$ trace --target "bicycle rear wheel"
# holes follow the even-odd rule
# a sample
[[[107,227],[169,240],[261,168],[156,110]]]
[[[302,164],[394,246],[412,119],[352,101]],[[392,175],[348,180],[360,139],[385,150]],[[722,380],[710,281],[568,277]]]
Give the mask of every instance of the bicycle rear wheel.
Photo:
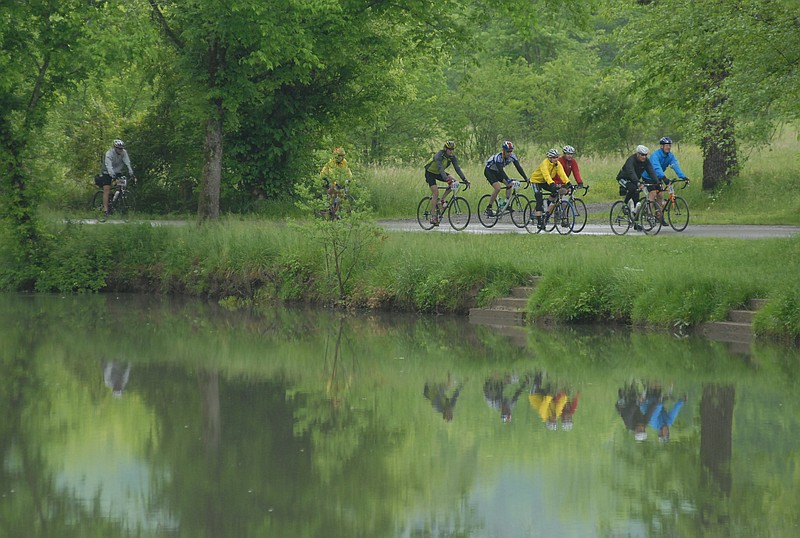
[[[103,199],[103,194],[102,190],[94,193],[91,204],[90,208],[92,213],[94,217],[102,216],[104,212]]]
[[[689,211],[688,204],[681,196],[675,196],[674,200],[667,202],[666,211],[669,224],[675,231],[680,232],[686,229],[689,222],[690,215]]]
[[[491,228],[497,224],[499,217],[499,206],[496,200],[490,207],[489,202],[491,195],[487,194],[480,198],[478,205],[478,216],[479,220],[484,227]],[[490,216],[486,214],[487,209],[491,209],[492,215]]]
[[[575,224],[575,213],[572,204],[565,200],[564,201],[559,202],[555,209],[552,218],[555,228],[559,234],[564,235],[570,234]]]
[[[535,208],[536,204],[535,200],[531,200],[527,205],[524,211],[525,219],[525,228],[528,233],[533,234],[538,234],[541,230],[538,225],[538,221],[535,215]]]
[[[451,199],[447,212],[448,220],[452,228],[459,231],[465,229],[469,223],[471,218],[471,210],[468,201],[462,197],[456,196]]]
[[[650,235],[656,235],[660,232],[662,225],[661,220],[661,212],[656,202],[647,200],[649,201],[641,202],[645,205],[641,208],[640,223],[645,234]]]
[[[627,233],[631,225],[627,206],[623,201],[619,200],[612,205],[609,216],[609,222],[614,234],[619,235],[623,235]]]
[[[510,199],[508,210],[512,221],[517,228],[525,228],[525,210],[530,201],[524,195],[518,194]]]
[[[588,215],[588,211],[585,203],[580,198],[575,198],[570,200],[573,206],[575,217],[575,224],[573,228],[573,233],[578,233],[582,231],[587,223]]]
[[[417,212],[417,218],[419,225],[425,230],[429,230],[435,226],[430,222],[432,217],[431,206],[431,196],[422,197],[418,205]]]

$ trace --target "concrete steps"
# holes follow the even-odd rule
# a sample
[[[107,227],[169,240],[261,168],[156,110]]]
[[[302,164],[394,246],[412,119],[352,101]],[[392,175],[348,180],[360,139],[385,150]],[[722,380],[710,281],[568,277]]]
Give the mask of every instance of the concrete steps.
[[[707,322],[699,324],[696,330],[697,334],[712,340],[730,343],[732,351],[739,353],[749,353],[750,347],[754,338],[752,323],[756,312],[766,304],[766,299],[751,299],[746,306],[746,309],[740,309],[730,310],[727,321]]]
[[[498,326],[524,326],[526,319],[526,310],[528,299],[538,281],[538,277],[533,277],[530,281],[530,285],[511,288],[510,296],[493,300],[490,304],[482,308],[472,308],[469,312],[469,322],[475,324]]]

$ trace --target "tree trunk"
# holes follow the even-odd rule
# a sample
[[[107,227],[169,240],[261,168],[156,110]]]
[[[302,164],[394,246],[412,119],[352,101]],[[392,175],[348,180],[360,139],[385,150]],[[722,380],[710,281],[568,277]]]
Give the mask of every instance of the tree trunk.
[[[730,110],[727,91],[723,87],[729,73],[731,60],[725,57],[709,72],[706,84],[707,95],[704,110],[702,145],[703,159],[703,179],[702,186],[704,190],[712,190],[722,181],[729,183],[738,171],[738,161],[734,119]]]
[[[219,215],[220,188],[221,182],[223,147],[223,111],[221,99],[216,99],[213,103],[213,109],[206,125],[203,156],[204,164],[198,206],[198,220],[202,222],[209,219],[218,219]]]

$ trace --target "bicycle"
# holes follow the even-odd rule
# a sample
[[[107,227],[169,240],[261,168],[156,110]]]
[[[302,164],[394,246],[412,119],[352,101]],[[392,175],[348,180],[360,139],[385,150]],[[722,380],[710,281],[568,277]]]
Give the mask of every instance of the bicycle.
[[[528,205],[530,201],[527,197],[518,192],[521,185],[520,181],[511,179],[507,183],[505,188],[507,193],[510,188],[512,191],[505,204],[501,209],[500,202],[496,199],[490,208],[489,203],[491,196],[489,193],[481,197],[478,203],[478,217],[482,225],[488,228],[495,226],[501,217],[509,215],[511,220],[516,227],[521,228],[525,227],[525,209]],[[529,187],[529,182],[527,182],[525,188]]]
[[[661,213],[656,202],[647,199],[647,188],[646,184],[639,183],[645,186],[645,199],[640,202],[638,213],[631,214],[628,204],[621,200],[616,201],[612,206],[609,215],[609,222],[614,234],[619,235],[623,235],[627,233],[630,228],[639,226],[642,231],[649,235],[657,235],[661,228]]]
[[[349,192],[349,180],[346,180],[343,188],[340,188],[338,182],[334,181],[333,186],[330,190],[326,188],[330,201],[328,208],[319,212],[319,216],[325,219],[332,220],[341,219],[340,211],[343,207],[348,216],[352,211],[355,204],[355,199]],[[327,181],[328,178],[323,179]]]
[[[674,183],[683,183],[681,190],[685,189],[689,183],[689,178],[684,179],[679,179],[669,180],[667,187],[668,194],[664,201],[664,211],[670,226],[677,232],[685,230],[688,225],[690,216],[688,204],[683,197],[675,195]]]
[[[436,222],[440,222],[446,213],[450,225],[455,231],[460,231],[466,228],[471,219],[471,210],[468,202],[464,197],[456,195],[462,184],[457,181],[452,181],[444,195],[438,200],[435,216]],[[423,230],[430,230],[436,225],[430,221],[434,218],[434,213],[431,207],[432,196],[425,196],[420,200],[417,210],[417,219],[419,224]],[[468,190],[471,184],[466,181],[464,190]]]
[[[117,176],[115,182],[112,186],[112,190],[109,194],[108,207],[108,213],[118,212],[122,215],[135,212],[135,198],[133,193],[128,187],[128,180],[127,176]],[[91,204],[91,208],[93,212],[103,215],[105,210],[103,204],[103,188],[98,186],[98,191],[94,193]]]
[[[570,200],[571,189],[567,187],[568,192],[551,201],[552,194],[544,199],[543,204],[543,209],[541,217],[535,217],[536,200],[531,200],[528,204],[525,210],[526,220],[525,227],[528,233],[535,234],[544,231],[551,232],[554,228],[560,235],[566,235],[572,232],[576,224],[576,215],[575,208]]]
[[[580,233],[584,228],[588,219],[588,211],[585,202],[580,198],[574,198],[574,192],[579,189],[583,189],[584,193],[580,196],[584,197],[589,192],[589,185],[578,185],[570,183],[567,187],[568,189],[568,198],[573,207],[575,215],[575,224],[572,230],[573,233]]]

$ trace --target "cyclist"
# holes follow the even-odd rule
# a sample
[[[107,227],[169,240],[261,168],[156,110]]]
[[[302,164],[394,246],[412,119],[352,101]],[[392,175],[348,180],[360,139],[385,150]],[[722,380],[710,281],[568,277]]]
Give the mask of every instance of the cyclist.
[[[352,178],[352,173],[345,157],[346,151],[340,147],[336,147],[333,151],[334,156],[324,165],[320,172],[320,176],[323,182],[323,187],[328,195],[332,213],[331,218],[335,218],[338,207],[338,197],[341,193],[341,186]]]
[[[624,201],[628,206],[631,216],[635,215],[639,208],[639,203],[640,197],[639,192],[642,187],[640,183],[645,170],[652,177],[657,177],[652,165],[648,158],[649,148],[643,145],[637,145],[635,153],[628,158],[619,172],[616,178],[620,185],[620,195],[625,195]],[[634,224],[634,230],[642,230],[639,224]]]
[[[136,180],[128,154],[125,148],[125,144],[120,138],[113,141],[112,148],[107,151],[104,157],[102,164],[101,174],[95,177],[95,184],[103,189],[103,200],[104,218],[109,217],[109,200],[111,187],[117,176],[122,174],[126,167],[135,184]]]
[[[650,200],[657,199],[660,207],[664,206],[663,197],[663,185],[660,183],[668,184],[669,182],[665,174],[667,169],[671,167],[679,178],[689,180],[680,167],[677,159],[671,151],[672,140],[665,136],[660,139],[660,149],[654,151],[650,157],[650,161],[656,174],[657,182],[645,171],[642,177],[646,184],[660,187],[651,191],[648,196]],[[663,213],[662,215],[662,224],[663,222]]]
[[[569,184],[569,179],[559,159],[559,153],[557,149],[548,149],[546,157],[535,171],[531,175],[530,181],[533,188],[536,202],[534,215],[540,228],[544,225],[542,217],[543,207],[543,196],[542,191],[545,190],[549,192],[551,202],[555,201],[555,197],[560,191],[562,185]]]
[[[517,157],[513,152],[514,146],[511,141],[505,141],[502,145],[502,150],[488,159],[485,164],[484,175],[489,183],[494,189],[491,196],[485,213],[492,218],[494,215],[492,208],[501,187],[509,185],[510,179],[503,167],[513,163],[525,182],[529,181]],[[507,202],[510,193],[507,192],[505,199],[501,199],[500,206],[501,211]]]
[[[574,177],[578,186],[583,186],[583,179],[581,178],[577,161],[574,159],[575,149],[572,145],[565,145],[562,150],[562,155],[559,160],[567,177],[574,176]],[[558,177],[553,178],[556,183],[561,183],[560,178]]]
[[[430,161],[424,166],[426,183],[430,186],[431,194],[431,202],[432,214],[430,222],[435,226],[439,225],[437,214],[434,208],[438,208],[439,198],[439,193],[437,181],[442,181],[447,183],[447,187],[441,199],[443,209],[443,204],[446,197],[449,194],[454,178],[445,170],[452,164],[454,170],[466,185],[470,185],[460,167],[459,162],[454,153],[455,147],[455,142],[451,140],[445,142],[442,149],[435,153]]]

